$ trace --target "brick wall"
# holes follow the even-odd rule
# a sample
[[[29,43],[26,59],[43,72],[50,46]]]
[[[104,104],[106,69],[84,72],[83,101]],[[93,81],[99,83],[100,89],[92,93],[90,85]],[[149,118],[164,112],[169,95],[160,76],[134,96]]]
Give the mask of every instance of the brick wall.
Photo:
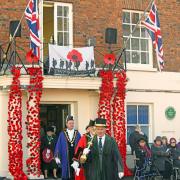
[[[143,11],[147,6],[150,0],[60,0],[62,1],[56,0],[58,2],[67,2],[73,4],[73,28],[74,26],[73,35],[74,35],[73,39],[74,45],[85,45],[87,38],[95,35],[97,43],[96,51],[104,52],[108,49],[102,47],[107,46],[104,42],[104,32],[107,27],[113,27],[118,29],[118,44],[113,46],[116,48],[121,48],[122,44],[122,9],[128,9],[139,10]],[[156,0],[158,8],[164,45],[164,57],[166,62],[165,67],[165,71],[180,71],[180,7],[180,3],[176,0]],[[11,20],[20,19],[27,1],[23,0],[8,0],[4,1],[0,1],[0,43],[8,42],[9,30],[9,21]],[[18,38],[18,42],[27,44],[28,33],[26,29],[27,27],[25,21],[23,21],[22,28],[22,38]],[[103,57],[96,52],[97,65],[99,63],[102,58]]]

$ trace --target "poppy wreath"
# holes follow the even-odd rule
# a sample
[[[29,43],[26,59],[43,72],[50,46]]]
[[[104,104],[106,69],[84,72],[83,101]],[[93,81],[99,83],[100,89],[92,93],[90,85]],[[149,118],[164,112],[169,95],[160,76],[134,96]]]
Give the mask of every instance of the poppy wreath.
[[[39,117],[40,109],[40,101],[42,94],[42,90],[43,86],[42,82],[43,80],[42,73],[42,69],[38,67],[32,67],[27,69],[28,72],[30,76],[30,86],[29,84],[28,89],[29,97],[27,103],[27,112],[28,110],[26,121],[27,136],[28,138],[27,148],[29,149],[29,157],[26,161],[27,166],[28,170],[28,175],[37,176],[39,177],[41,175],[40,164],[40,121]]]
[[[99,73],[100,77],[102,78],[102,82],[100,90],[99,108],[98,109],[98,117],[103,118],[105,118],[107,121],[107,132],[110,136],[111,134],[111,101],[114,89],[113,84],[113,72],[110,70],[104,71],[106,70],[101,70]]]
[[[125,115],[125,111],[124,106],[125,108],[124,100],[125,102],[126,88],[127,79],[126,76],[126,72],[124,71],[120,72],[116,72],[115,77],[117,78],[116,87],[116,92],[114,97],[112,106],[113,112],[112,116],[113,122],[113,127],[114,137],[117,143],[119,150],[121,153],[122,158],[124,167],[124,172],[125,176],[129,176],[133,174],[131,172],[128,168],[126,164],[126,138]]]
[[[13,67],[11,71],[13,76],[12,85],[11,83],[9,95],[8,110],[8,132],[9,138],[8,145],[9,165],[9,171],[14,178],[14,180],[26,180],[27,178],[25,174],[22,169],[23,169],[23,160],[22,141],[23,138],[22,133],[22,95],[19,77],[20,79],[20,68],[14,67]]]

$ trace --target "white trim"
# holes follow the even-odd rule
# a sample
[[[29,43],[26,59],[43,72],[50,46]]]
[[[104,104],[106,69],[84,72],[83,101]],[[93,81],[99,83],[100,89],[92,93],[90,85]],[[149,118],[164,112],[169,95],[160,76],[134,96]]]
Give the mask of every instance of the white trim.
[[[149,138],[149,142],[150,144],[153,140],[153,103],[147,103],[149,102],[145,103],[141,103],[131,102],[126,102],[126,129],[128,125],[127,122],[127,106],[129,105],[142,106],[140,105],[148,106],[149,108],[149,124],[147,125],[149,128],[149,132],[148,136]],[[132,126],[136,124],[129,124],[129,126],[133,125]],[[141,126],[147,126],[145,125],[141,124],[143,125]],[[138,111],[136,112],[138,113]],[[138,114],[136,115],[138,116]],[[127,137],[127,134],[126,135]]]
[[[40,64],[43,69],[44,69],[43,65],[44,59],[44,55],[43,50],[44,52],[44,47],[43,42],[44,44],[43,35],[43,0],[39,1],[39,20],[40,30],[39,31],[40,35],[39,33],[40,39],[40,43],[41,41],[40,48],[40,57],[41,63]],[[43,72],[44,74],[44,71]]]
[[[62,7],[67,6],[69,9],[69,46],[72,46],[73,48],[73,19],[72,4],[70,3],[66,3],[54,2],[54,38],[56,45],[57,43],[57,7],[60,6],[64,6]]]

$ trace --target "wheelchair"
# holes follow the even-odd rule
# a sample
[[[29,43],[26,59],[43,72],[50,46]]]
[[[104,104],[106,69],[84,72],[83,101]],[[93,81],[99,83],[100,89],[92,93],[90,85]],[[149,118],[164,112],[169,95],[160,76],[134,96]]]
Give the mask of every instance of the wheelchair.
[[[143,166],[139,167],[137,164],[139,163],[137,163],[139,159],[137,157],[135,160],[135,165],[134,176],[133,180],[154,180],[158,178],[159,180],[162,179],[163,179],[160,173],[157,168],[153,165],[151,159],[149,158],[145,159],[145,164],[144,162]]]

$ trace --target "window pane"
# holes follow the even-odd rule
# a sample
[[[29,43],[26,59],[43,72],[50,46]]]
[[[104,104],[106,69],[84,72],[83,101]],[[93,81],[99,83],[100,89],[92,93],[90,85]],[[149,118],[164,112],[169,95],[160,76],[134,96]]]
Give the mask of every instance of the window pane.
[[[139,124],[149,124],[149,106],[138,106],[138,120]]]
[[[128,105],[127,108],[127,124],[137,124],[137,106],[135,105]]]
[[[123,23],[130,23],[130,12],[123,12]]]
[[[131,14],[132,18],[132,24],[137,24],[137,23],[139,20],[139,13],[133,13]]]
[[[130,38],[127,42],[126,47],[127,50],[130,50]],[[124,43],[126,42],[127,38],[124,37],[123,39]]]
[[[130,51],[125,51],[126,55],[126,62],[129,63],[130,63],[131,58],[130,57]],[[124,63],[125,61],[125,55],[123,55],[124,59]]]
[[[127,129],[127,144],[129,144],[129,137],[132,132],[134,132],[135,128],[135,126],[129,126],[128,124]]]
[[[123,24],[123,36],[129,36],[130,32],[130,25],[127,25]]]
[[[65,32],[64,35],[64,44],[65,46],[69,45],[69,33]]]
[[[58,31],[63,31],[63,18],[59,17],[58,19],[57,17],[57,21]]]
[[[65,6],[64,9],[64,16],[67,17],[69,16],[69,8]]]
[[[149,52],[141,52],[141,63],[144,64],[149,64]]]
[[[69,19],[68,18],[64,18],[64,31],[69,31]]]
[[[140,37],[140,28],[141,27],[137,26],[133,34],[131,34],[135,37]],[[135,27],[136,26],[132,26],[132,32],[133,30]]]
[[[63,33],[62,32],[58,32],[58,45],[63,46]]]
[[[131,38],[131,49],[134,50],[139,50],[139,39]]]
[[[148,138],[149,139],[149,126],[141,126],[141,129],[142,131]],[[149,141],[150,140],[148,140],[148,141]]]
[[[58,6],[57,9],[57,16],[62,16],[62,6]]]
[[[148,40],[144,39],[141,39],[141,50],[144,51],[148,51]]]
[[[141,29],[141,37],[148,38],[149,36],[148,32],[147,31],[143,26]]]
[[[132,52],[132,63],[140,63],[140,52]]]

